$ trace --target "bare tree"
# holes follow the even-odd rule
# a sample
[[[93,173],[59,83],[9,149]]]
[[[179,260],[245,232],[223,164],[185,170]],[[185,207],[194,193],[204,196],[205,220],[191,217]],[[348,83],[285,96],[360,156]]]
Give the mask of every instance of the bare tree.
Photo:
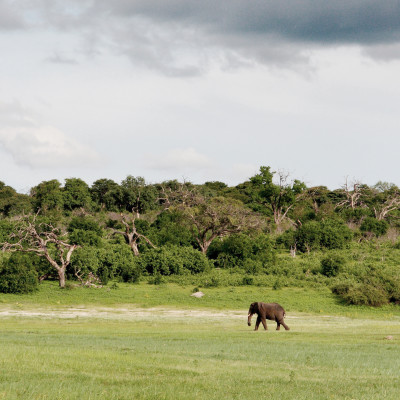
[[[214,239],[223,237],[246,230],[259,228],[261,225],[261,220],[258,215],[243,206],[243,204],[238,200],[220,197],[206,198],[195,190],[185,190],[182,194],[182,199],[177,208],[181,209],[186,220],[191,229],[194,238],[198,244],[202,252],[206,254],[209,247]]]
[[[393,191],[393,193],[386,198],[385,201],[378,205],[375,205],[373,208],[376,219],[381,220],[383,220],[387,218],[388,214],[392,212],[393,211],[400,209],[400,193],[397,191]]]
[[[130,247],[135,256],[139,256],[139,245],[141,241],[148,243],[151,247],[155,248],[154,244],[144,235],[138,232],[136,226],[135,222],[139,215],[134,209],[131,216],[129,217],[123,214],[120,214],[120,220],[123,225],[125,229],[124,231],[114,230],[113,235],[119,234],[123,236],[126,242]]]
[[[66,269],[70,263],[72,253],[78,246],[74,244],[70,244],[64,240],[66,233],[62,233],[60,229],[50,224],[37,222],[37,214],[32,216],[23,216],[20,220],[18,225],[16,231],[9,235],[9,241],[1,243],[2,251],[17,251],[30,252],[46,258],[53,268],[57,271],[60,287],[64,289],[66,281],[65,275]]]
[[[336,208],[350,208],[353,210],[358,207],[366,208],[367,207],[362,200],[363,192],[365,185],[358,181],[348,182],[348,178],[346,177],[346,182],[342,185],[341,192],[344,196],[343,200],[336,204]]]

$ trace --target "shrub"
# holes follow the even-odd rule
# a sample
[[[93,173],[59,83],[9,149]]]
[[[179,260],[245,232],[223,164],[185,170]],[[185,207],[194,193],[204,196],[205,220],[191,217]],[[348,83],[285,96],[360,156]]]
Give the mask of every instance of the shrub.
[[[72,244],[85,245],[100,247],[101,243],[101,239],[103,231],[96,221],[91,218],[87,217],[74,217],[68,225],[69,239]]]
[[[87,276],[90,272],[99,278],[104,285],[108,282],[108,278],[103,276],[103,279],[100,278],[99,273],[99,269],[102,267],[101,260],[98,249],[94,247],[87,246],[85,247],[77,248],[73,253],[71,258],[71,262],[67,269],[68,279],[76,279],[76,273],[83,277]],[[105,277],[105,282],[103,280]]]
[[[310,221],[304,224],[295,232],[294,237],[298,250],[302,252],[309,252],[309,251],[323,248],[328,249],[343,249],[353,237],[353,233],[343,222],[332,220],[324,220],[322,221]]]
[[[322,274],[328,277],[333,277],[337,276],[342,269],[345,264],[345,259],[342,257],[338,255],[329,255],[321,260],[321,270]]]
[[[388,303],[389,301],[388,295],[385,291],[380,285],[376,286],[371,284],[365,283],[341,282],[332,287],[332,292],[340,296],[346,303],[356,305],[365,305],[369,306],[378,307]]]
[[[104,249],[100,249],[101,259],[101,263],[99,267],[100,272],[107,270],[109,278],[118,277],[125,282],[137,282],[141,274],[141,268],[138,262],[138,257],[135,257],[129,246],[122,244],[109,246]]]
[[[5,293],[17,293],[19,294],[32,292],[38,287],[38,275],[35,269],[33,260],[32,259],[32,255],[16,252],[18,253],[13,253],[9,259],[3,262],[3,266],[0,270],[0,292]]]
[[[254,283],[254,278],[250,276],[244,276],[242,282],[242,283],[244,286],[249,285],[253,285]]]
[[[175,211],[171,212],[161,213],[153,224],[151,238],[154,242],[160,246],[170,245],[185,246],[196,246],[193,236],[189,228],[185,226],[182,213]]]
[[[274,263],[276,259],[276,254],[271,240],[266,234],[261,234],[253,238],[243,234],[234,234],[222,240],[218,239],[213,241],[207,254],[209,258],[215,260],[215,265],[220,268],[233,268],[237,267],[241,268],[245,268],[249,266],[249,261],[247,260],[257,261],[263,264]]]
[[[363,233],[371,233],[378,237],[386,234],[389,226],[387,222],[384,220],[379,221],[375,218],[369,217],[362,222],[360,229]]]
[[[256,260],[248,259],[244,261],[243,267],[244,271],[248,274],[257,274],[261,273],[265,271],[263,263],[259,260]]]
[[[181,274],[190,273],[194,274],[206,271],[210,266],[207,257],[199,251],[190,247],[166,246],[155,249],[149,249],[143,253],[138,258],[138,262],[142,270],[153,276],[157,272],[162,275]]]
[[[71,244],[84,245],[86,245],[98,247],[101,245],[101,237],[96,234],[96,233],[92,231],[88,231],[81,229],[74,229],[69,235],[69,240]]]

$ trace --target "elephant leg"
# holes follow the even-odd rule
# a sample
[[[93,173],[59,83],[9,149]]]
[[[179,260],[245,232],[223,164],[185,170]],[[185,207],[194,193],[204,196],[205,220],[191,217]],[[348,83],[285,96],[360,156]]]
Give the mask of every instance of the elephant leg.
[[[281,324],[284,326],[285,330],[290,330],[290,328],[284,323]]]
[[[254,330],[257,331],[259,327],[261,321],[261,317],[259,316],[258,316],[256,321],[255,328]]]
[[[267,327],[266,319],[262,317],[261,320],[261,321],[263,325],[265,330],[269,329]]]
[[[277,322],[277,326],[276,330],[280,330],[280,322],[279,321],[275,321]]]
[[[280,324],[286,329],[284,330],[289,330],[291,329],[287,326],[289,325],[286,325],[283,319],[283,317],[281,320],[277,321],[278,326],[277,329],[278,330],[280,329],[278,328]]]

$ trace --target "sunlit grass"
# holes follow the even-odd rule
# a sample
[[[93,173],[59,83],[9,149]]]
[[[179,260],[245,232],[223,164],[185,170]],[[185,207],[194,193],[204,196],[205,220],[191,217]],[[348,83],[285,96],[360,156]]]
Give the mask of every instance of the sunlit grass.
[[[192,285],[182,286],[176,284],[150,285],[146,283],[130,284],[118,283],[116,289],[111,289],[112,284],[100,289],[78,287],[71,290],[59,288],[56,282],[44,282],[38,291],[31,294],[22,295],[0,294],[0,309],[9,308],[17,310],[44,308],[63,309],[73,306],[83,305],[97,307],[119,307],[123,306],[140,307],[177,307],[185,309],[197,308],[227,310],[243,310],[247,311],[250,303],[255,301],[276,302],[281,303],[289,315],[292,312],[311,313],[360,317],[390,318],[394,316],[400,316],[400,306],[390,305],[379,308],[351,306],[345,305],[326,287],[316,288],[286,288],[275,290],[269,287],[244,286],[234,287],[200,288],[206,295],[199,299],[190,296],[194,288]]]
[[[400,314],[398,305],[378,309],[344,306],[328,289],[288,288],[277,290],[260,287],[202,288],[206,296],[200,299],[190,297],[193,287],[170,284],[155,286],[144,283],[133,285],[118,283],[118,288],[60,290],[55,282],[46,282],[39,291],[28,295],[0,295],[0,399],[119,399],[257,399],[261,398],[300,399],[398,399],[400,394]],[[286,308],[289,331],[275,331],[275,323],[269,322],[269,331],[254,331],[245,324],[249,303],[256,300],[277,301]]]
[[[255,332],[246,326],[245,321],[229,315],[218,318],[208,316],[183,318],[165,315],[158,320],[156,311],[133,320],[117,319],[75,319],[3,318],[1,322],[0,383],[0,399],[218,399],[222,398],[235,399],[279,398],[288,399],[397,399],[400,392],[398,373],[400,369],[400,324],[397,320],[385,321],[336,317],[295,315],[287,319],[292,331],[276,332],[272,323],[268,332],[261,331]],[[388,335],[393,336],[392,340],[385,339]]]

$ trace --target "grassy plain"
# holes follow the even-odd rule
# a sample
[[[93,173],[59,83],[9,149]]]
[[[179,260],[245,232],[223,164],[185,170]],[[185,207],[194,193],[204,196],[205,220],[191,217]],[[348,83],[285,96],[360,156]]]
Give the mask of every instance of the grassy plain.
[[[201,300],[189,296],[193,288],[169,284],[160,286],[118,284],[118,289],[87,289],[59,290],[54,283],[46,283],[37,293],[22,296],[0,295],[0,399],[169,399],[257,399],[261,398],[300,399],[398,399],[400,395],[400,313],[398,307],[392,306],[380,310],[346,306],[338,302],[328,291],[313,289],[287,289],[277,290],[248,287],[203,289],[206,294]],[[289,331],[275,331],[275,324],[270,322],[268,332],[255,332],[245,324],[249,302],[258,300],[278,301],[287,308]]]

